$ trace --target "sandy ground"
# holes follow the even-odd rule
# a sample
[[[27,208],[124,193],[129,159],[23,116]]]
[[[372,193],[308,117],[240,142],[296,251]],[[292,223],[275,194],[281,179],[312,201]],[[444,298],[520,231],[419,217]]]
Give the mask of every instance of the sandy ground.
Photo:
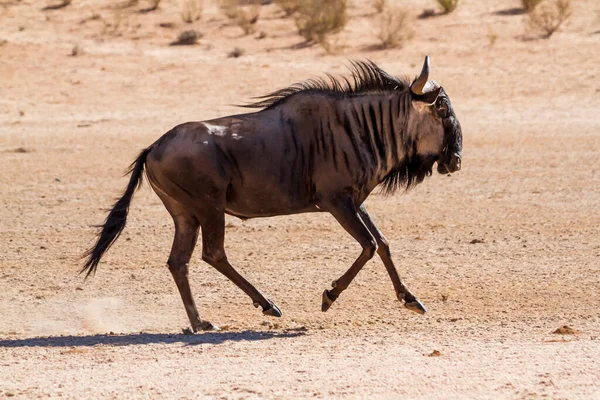
[[[328,54],[319,46],[303,47],[290,19],[283,19],[275,6],[265,6],[255,34],[246,37],[208,2],[202,19],[191,26],[205,34],[195,47],[167,46],[187,26],[179,19],[179,2],[164,0],[159,10],[145,14],[134,13],[145,4],[120,12],[107,8],[109,1],[77,1],[63,10],[40,12],[46,1],[0,1],[0,396],[27,398],[294,398],[317,397],[384,398],[600,398],[600,113],[600,3],[594,0],[577,0],[570,25],[549,40],[536,40],[524,29],[524,16],[509,11],[519,2],[463,0],[454,14],[414,21],[416,36],[402,49],[374,50],[378,20],[367,3],[352,1],[350,24],[335,39],[338,54]],[[223,327],[223,332],[180,335],[188,320],[165,263],[173,235],[172,219],[147,185],[135,197],[125,233],[104,259],[96,276],[85,282],[77,274],[81,253],[92,244],[95,231],[89,227],[104,220],[106,209],[127,184],[121,174],[138,152],[176,124],[239,112],[233,104],[324,72],[343,74],[347,58],[370,58],[394,75],[417,74],[424,55],[432,56],[432,76],[448,90],[465,134],[463,169],[451,177],[434,175],[412,192],[392,197],[373,195],[366,205],[390,241],[394,257],[408,285],[430,309],[424,317],[401,308],[380,260],[372,260],[326,314],[320,311],[321,292],[346,270],[360,249],[330,216],[319,214],[242,221],[229,217],[226,244],[230,261],[256,286],[279,305],[285,315],[280,319],[266,319],[241,291],[194,255],[191,282],[202,316]],[[413,0],[403,2],[417,14],[434,2]],[[236,45],[245,51],[241,58],[226,57]],[[565,335],[551,333],[565,324],[575,331]],[[70,56],[76,45],[80,55]]]

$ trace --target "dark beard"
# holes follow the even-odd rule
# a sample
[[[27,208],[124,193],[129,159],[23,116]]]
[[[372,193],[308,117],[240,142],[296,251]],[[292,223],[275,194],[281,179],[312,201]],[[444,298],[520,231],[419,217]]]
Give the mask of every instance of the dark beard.
[[[403,188],[407,191],[423,181],[427,176],[431,176],[434,163],[437,161],[438,157],[434,155],[425,156],[417,155],[411,157],[407,157],[404,161],[390,171],[383,179],[381,183],[382,187],[382,192],[387,195],[395,193],[398,189]]]

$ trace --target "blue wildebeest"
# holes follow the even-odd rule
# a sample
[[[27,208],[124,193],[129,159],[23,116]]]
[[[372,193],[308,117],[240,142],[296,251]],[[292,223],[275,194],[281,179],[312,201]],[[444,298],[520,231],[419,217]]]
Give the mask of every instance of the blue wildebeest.
[[[201,229],[202,236],[202,258],[233,282],[250,297],[256,307],[261,306],[265,315],[281,317],[279,308],[236,271],[227,259],[224,247],[225,213],[243,219],[310,212],[329,212],[362,247],[362,252],[349,269],[322,295],[322,310],[326,311],[351,282],[363,266],[377,251],[392,281],[397,297],[411,310],[424,314],[425,308],[402,282],[391,258],[388,243],[369,215],[363,203],[370,193],[380,184],[386,194],[413,187],[431,174],[435,161],[439,173],[453,173],[461,168],[462,132],[449,98],[442,87],[429,78],[429,60],[427,56],[421,74],[412,82],[391,76],[371,62],[352,62],[350,78],[312,79],[269,94],[260,101],[246,106],[261,109],[256,112],[178,125],[141,152],[130,168],[131,178],[123,196],[117,201],[100,230],[96,245],[86,253],[87,260],[83,269],[88,275],[95,271],[102,256],[123,231],[132,195],[141,183],[144,169],[150,184],[174,219],[175,237],[167,264],[180,293],[193,331],[215,329],[214,325],[199,316],[189,285],[187,268]]]

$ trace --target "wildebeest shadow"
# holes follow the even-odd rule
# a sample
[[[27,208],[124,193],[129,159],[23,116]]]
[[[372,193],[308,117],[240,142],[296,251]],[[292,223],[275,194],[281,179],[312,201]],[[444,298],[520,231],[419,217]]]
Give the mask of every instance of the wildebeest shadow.
[[[70,335],[64,336],[35,337],[33,338],[0,340],[0,348],[39,347],[89,347],[97,345],[119,346],[155,344],[159,343],[166,344],[182,343],[187,346],[203,344],[221,344],[228,341],[234,342],[267,340],[298,337],[306,334],[306,329],[290,329],[282,332],[270,331],[253,331],[249,330],[237,332],[207,332],[190,335],[184,334],[165,334],[143,333],[111,335],[107,334],[102,334],[83,336]]]

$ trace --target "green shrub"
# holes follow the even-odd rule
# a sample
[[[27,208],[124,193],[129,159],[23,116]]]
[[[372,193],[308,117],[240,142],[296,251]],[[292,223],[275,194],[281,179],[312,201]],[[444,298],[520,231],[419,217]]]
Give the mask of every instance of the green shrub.
[[[438,4],[442,7],[444,14],[448,14],[452,12],[457,8],[458,4],[458,0],[436,0]]]

